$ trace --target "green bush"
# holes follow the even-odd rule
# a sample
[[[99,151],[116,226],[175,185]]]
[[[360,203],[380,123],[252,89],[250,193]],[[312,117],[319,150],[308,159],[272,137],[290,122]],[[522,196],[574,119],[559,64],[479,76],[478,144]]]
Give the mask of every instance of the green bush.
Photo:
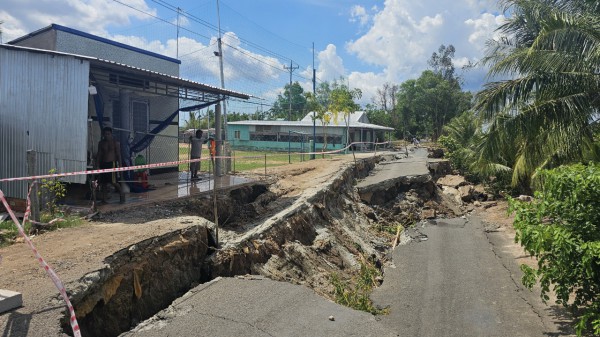
[[[539,281],[542,299],[547,302],[551,286],[557,297],[557,303],[563,305],[577,315],[576,331],[579,336],[589,329],[595,334],[600,334],[600,164],[583,165],[579,164],[539,172],[537,180],[538,190],[535,194],[535,201],[529,203],[510,199],[510,211],[516,213],[514,225],[516,232],[516,240],[532,255],[538,259],[537,269],[522,264],[521,268],[524,272],[523,284],[531,289],[535,283]]]
[[[47,213],[53,218],[59,215],[62,215],[61,209],[59,203],[66,195],[66,185],[57,178],[52,178],[48,179],[41,179],[41,190],[37,193],[45,200],[43,212]],[[48,174],[52,174],[57,173],[55,169],[51,169]]]

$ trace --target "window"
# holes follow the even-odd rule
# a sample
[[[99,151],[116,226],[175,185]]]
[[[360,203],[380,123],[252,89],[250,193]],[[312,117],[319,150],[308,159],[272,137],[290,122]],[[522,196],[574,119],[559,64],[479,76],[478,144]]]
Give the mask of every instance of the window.
[[[241,131],[237,130],[235,131],[234,132],[234,138],[236,139],[240,139],[240,132]]]

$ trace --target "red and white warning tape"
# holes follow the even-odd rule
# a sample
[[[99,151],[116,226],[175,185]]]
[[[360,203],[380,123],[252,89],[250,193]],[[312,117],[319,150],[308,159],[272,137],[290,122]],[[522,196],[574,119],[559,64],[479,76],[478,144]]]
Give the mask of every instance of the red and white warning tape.
[[[40,265],[47,273],[59,291],[68,308],[70,316],[70,323],[74,337],[81,337],[81,334],[74,309],[70,301],[63,284],[53,269],[47,264],[24,231],[23,227],[19,222],[16,216],[10,207],[2,191],[0,189],[0,199],[5,208],[8,212],[11,218],[17,227],[20,234],[33,252]],[[27,220],[31,211],[30,206],[30,199],[31,187],[27,197],[27,208],[24,216],[23,225]]]
[[[103,173],[118,172],[156,168],[176,166],[182,164],[211,160],[211,158],[198,158],[200,159],[195,159],[175,161],[141,165],[106,169],[99,169],[93,170],[72,172],[49,174],[34,176],[7,178],[0,179],[0,182],[7,182],[31,180],[44,179],[80,175],[90,175]],[[323,152],[307,152],[303,153],[295,152],[294,154],[314,155],[333,154],[343,152],[351,147],[351,146],[359,144],[370,144],[379,145],[386,144],[389,142],[374,143],[376,142],[356,142],[350,144],[344,148],[341,149]],[[232,159],[236,157],[226,156],[213,157],[216,159]],[[249,157],[237,157],[238,158],[251,158]]]

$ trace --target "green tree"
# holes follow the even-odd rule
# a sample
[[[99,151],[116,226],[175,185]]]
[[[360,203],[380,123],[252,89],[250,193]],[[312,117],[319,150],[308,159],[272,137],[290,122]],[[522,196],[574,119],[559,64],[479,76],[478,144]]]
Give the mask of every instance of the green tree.
[[[430,135],[435,142],[442,133],[443,126],[447,124],[451,119],[470,108],[472,95],[468,92],[463,92],[456,80],[449,81],[444,79],[442,74],[437,74],[430,70],[425,70],[418,79],[406,81],[400,85],[396,109],[396,113],[399,117],[403,136],[419,136]]]
[[[288,84],[284,87],[284,91],[278,95],[277,99],[270,110],[271,118],[282,118],[288,120],[290,117],[290,91],[291,93],[291,120],[299,120],[303,118],[306,104],[306,98],[304,95],[304,90],[298,82],[294,82],[291,86]]]
[[[548,293],[553,290],[557,298],[557,302],[579,315],[576,330],[580,337],[588,328],[595,335],[600,335],[600,167],[597,163],[585,166],[580,164],[541,171],[537,179],[540,185],[533,202],[523,202],[512,200],[509,208],[516,213],[514,225],[516,230],[516,240],[533,256],[537,258],[537,269],[522,264],[521,268],[524,272],[523,283],[530,288],[538,281],[541,287],[541,295],[544,301],[549,299]]]
[[[328,109],[332,114],[334,119],[337,120],[340,113],[343,114],[342,116],[346,125],[346,145],[348,145],[350,140],[349,131],[350,114],[360,109],[360,105],[354,102],[362,97],[362,92],[359,88],[351,89],[344,83],[342,77],[339,82],[334,82],[332,87]]]
[[[512,181],[514,185],[528,186],[537,169],[557,167],[561,164],[600,159],[599,144],[594,141],[592,120],[600,107],[600,74],[597,66],[600,62],[600,19],[597,2],[582,0],[504,0],[503,4],[505,12],[510,12],[510,19],[497,30],[503,37],[489,42],[490,48],[483,63],[490,65],[489,75],[511,78],[507,80],[488,83],[483,91],[477,94],[476,109],[490,127],[481,148],[480,157],[488,161],[501,164],[508,158],[506,165],[512,168]],[[515,153],[512,159],[507,151]]]
[[[330,103],[331,91],[331,86],[329,82],[325,81],[326,82],[321,82],[316,88],[316,98],[319,104],[323,107],[328,107]]]

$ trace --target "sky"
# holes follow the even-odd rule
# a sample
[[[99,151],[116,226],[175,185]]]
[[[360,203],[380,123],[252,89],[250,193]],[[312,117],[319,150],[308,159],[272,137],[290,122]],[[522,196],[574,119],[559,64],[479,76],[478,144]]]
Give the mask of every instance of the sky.
[[[181,59],[180,75],[184,78],[220,87],[219,59],[213,54],[217,50],[218,24],[222,33],[225,88],[254,95],[250,103],[230,102],[229,111],[248,113],[268,109],[290,79],[289,67],[293,68],[291,81],[298,81],[306,91],[312,91],[313,59],[318,83],[343,79],[352,88],[359,88],[363,93],[360,104],[372,103],[377,91],[385,83],[398,84],[417,77],[428,68],[427,61],[440,46],[452,44],[456,50],[454,61],[465,90],[478,91],[485,82],[486,69],[480,66],[463,71],[462,66],[479,61],[485,54],[486,41],[496,36],[495,30],[506,19],[494,0],[284,0],[129,0],[1,0],[0,17],[3,43],[55,23],[173,57]]]

